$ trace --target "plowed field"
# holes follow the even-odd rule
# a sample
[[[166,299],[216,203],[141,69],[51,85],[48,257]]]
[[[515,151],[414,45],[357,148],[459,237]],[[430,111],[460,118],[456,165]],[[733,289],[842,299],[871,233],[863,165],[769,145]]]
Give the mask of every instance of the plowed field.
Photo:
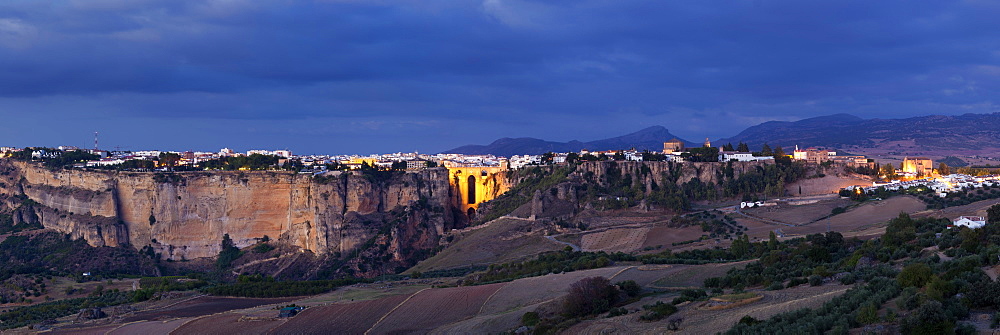
[[[469,318],[477,314],[489,298],[505,284],[500,283],[489,285],[426,290],[416,294],[391,313],[370,331],[374,334],[425,333],[442,326]]]
[[[370,328],[384,315],[409,297],[406,295],[399,295],[378,299],[353,303],[337,304],[308,308],[275,329],[273,333],[294,334],[362,334]],[[222,328],[218,329],[224,332]]]

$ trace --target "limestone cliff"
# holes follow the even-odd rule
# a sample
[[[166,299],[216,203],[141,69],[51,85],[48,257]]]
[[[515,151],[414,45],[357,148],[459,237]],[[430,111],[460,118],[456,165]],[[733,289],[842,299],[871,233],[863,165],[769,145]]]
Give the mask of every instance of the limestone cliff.
[[[69,169],[48,169],[32,163],[0,158],[0,209],[13,214],[16,220],[38,222],[46,227],[84,239],[94,246],[131,246],[136,248],[151,247],[165,259],[181,260],[217,256],[223,235],[228,234],[239,248],[251,245],[266,237],[318,256],[345,255],[372,246],[380,234],[385,241],[383,253],[389,255],[389,260],[413,257],[417,251],[436,248],[439,236],[463,221],[454,211],[455,206],[446,169],[440,168],[409,172],[365,174],[358,172],[333,172],[321,177],[289,172],[199,172],[165,173],[113,172]]]
[[[506,174],[506,184],[515,185],[509,192],[493,201],[480,204],[480,222],[508,214],[526,218],[542,218],[566,220],[586,210],[619,209],[633,206],[645,210],[658,209],[681,211],[689,208],[690,201],[719,200],[746,195],[765,194],[784,190],[782,178],[792,180],[802,177],[805,170],[801,163],[776,165],[772,162],[707,162],[685,163],[663,162],[595,161],[563,166],[550,166],[530,167]]]

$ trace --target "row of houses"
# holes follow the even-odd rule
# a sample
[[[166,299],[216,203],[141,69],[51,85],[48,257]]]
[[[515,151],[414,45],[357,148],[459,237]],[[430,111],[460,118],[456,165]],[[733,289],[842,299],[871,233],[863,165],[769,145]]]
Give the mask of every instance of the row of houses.
[[[938,193],[940,197],[945,197],[949,193],[967,189],[980,188],[986,186],[993,186],[1000,185],[1000,175],[996,175],[974,176],[962,174],[951,174],[934,178],[927,178],[901,181],[879,182],[873,182],[871,186],[864,187],[856,186],[850,186],[844,189],[851,191],[860,190],[866,192],[872,192],[880,188],[890,191],[897,191],[904,190],[914,187],[926,187]]]

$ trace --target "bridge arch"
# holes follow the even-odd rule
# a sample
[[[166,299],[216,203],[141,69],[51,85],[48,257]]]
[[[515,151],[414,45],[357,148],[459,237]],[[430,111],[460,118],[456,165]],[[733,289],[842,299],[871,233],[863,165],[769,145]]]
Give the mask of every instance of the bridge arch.
[[[477,204],[476,189],[476,181],[475,176],[471,175],[468,177],[467,194],[467,204]]]

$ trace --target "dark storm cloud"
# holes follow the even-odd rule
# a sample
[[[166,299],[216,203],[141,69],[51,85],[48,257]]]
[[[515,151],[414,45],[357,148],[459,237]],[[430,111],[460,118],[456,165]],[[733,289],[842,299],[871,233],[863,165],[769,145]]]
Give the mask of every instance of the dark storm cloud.
[[[727,136],[758,122],[846,112],[869,117],[902,117],[932,113],[993,112],[1000,75],[1000,6],[988,1],[917,2],[899,1],[510,1],[344,1],[236,0],[194,1],[139,0],[17,1],[0,2],[0,114],[31,112],[54,116],[84,114],[107,119],[100,124],[131,127],[132,118],[223,120],[274,125],[297,129],[303,119],[338,125],[310,130],[313,141],[347,135],[391,152],[397,142],[421,143],[434,150],[506,136],[532,136],[560,140],[590,140],[660,124],[690,138]],[[260,135],[276,143],[285,137],[280,131]],[[376,125],[357,135],[343,129],[362,129],[361,124]],[[487,126],[491,129],[472,132],[459,128]],[[434,133],[434,140],[416,135]],[[414,133],[409,139],[395,132]]]

